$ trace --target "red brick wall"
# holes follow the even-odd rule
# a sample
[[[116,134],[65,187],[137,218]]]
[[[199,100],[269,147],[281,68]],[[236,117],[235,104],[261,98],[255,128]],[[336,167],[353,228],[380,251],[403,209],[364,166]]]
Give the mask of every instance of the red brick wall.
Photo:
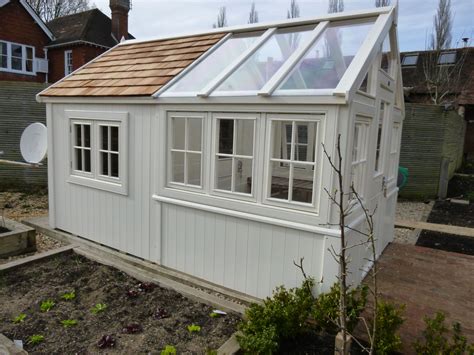
[[[35,48],[35,56],[40,58],[44,57],[43,47],[49,42],[49,38],[19,2],[18,0],[12,0],[6,5],[0,8],[0,39],[36,47]],[[15,81],[29,81],[44,82],[45,78],[44,74],[39,73],[35,76],[0,72],[0,81],[4,80]]]
[[[56,82],[64,77],[64,52],[67,50],[72,50],[73,70],[75,70],[82,66],[96,57],[106,51],[106,49],[92,46],[88,45],[78,45],[74,46],[70,46],[55,48],[51,48],[48,50],[49,66],[49,76],[48,81],[52,83]]]

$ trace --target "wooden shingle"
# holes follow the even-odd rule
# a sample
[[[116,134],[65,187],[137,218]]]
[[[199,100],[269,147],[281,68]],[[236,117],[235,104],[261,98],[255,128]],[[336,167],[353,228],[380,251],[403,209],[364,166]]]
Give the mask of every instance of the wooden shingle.
[[[117,46],[102,56],[94,60],[63,80],[54,84],[44,91],[40,96],[56,96],[60,97],[81,96],[150,96],[171,80],[223,38],[227,33],[213,34],[151,41],[121,45]]]

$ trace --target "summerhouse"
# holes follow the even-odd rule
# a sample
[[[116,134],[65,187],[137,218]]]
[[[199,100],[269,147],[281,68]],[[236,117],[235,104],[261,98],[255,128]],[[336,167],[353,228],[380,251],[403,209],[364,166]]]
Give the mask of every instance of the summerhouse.
[[[266,297],[278,285],[294,286],[300,284],[301,274],[292,262],[304,257],[305,272],[322,281],[321,290],[327,290],[337,278],[338,266],[328,250],[339,248],[338,213],[325,191],[333,191],[337,185],[336,177],[323,152],[323,144],[330,156],[335,157],[337,136],[341,141],[345,190],[353,183],[367,207],[376,208],[375,225],[379,254],[392,239],[397,191],[396,182],[404,111],[397,36],[397,7],[384,7],[370,10],[327,15],[323,17],[218,29],[145,41],[125,41],[39,94],[37,99],[47,106],[50,226],[200,279],[256,297]],[[347,193],[345,203],[353,205],[347,229],[350,243],[358,244],[363,236],[353,230],[366,228],[362,211],[354,197]],[[354,283],[360,282],[367,267],[368,247],[361,246],[351,249],[351,273]]]

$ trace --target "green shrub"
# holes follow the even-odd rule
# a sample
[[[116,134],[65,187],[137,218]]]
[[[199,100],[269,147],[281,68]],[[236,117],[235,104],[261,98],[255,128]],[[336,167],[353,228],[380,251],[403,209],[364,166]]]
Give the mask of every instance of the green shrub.
[[[160,354],[163,355],[176,355],[177,353],[177,351],[175,347],[171,345],[166,345],[164,349],[162,350]]]
[[[237,337],[240,345],[243,350],[251,353],[266,354],[273,352],[278,349],[278,344],[281,339],[294,338],[309,327],[307,322],[314,300],[311,291],[314,285],[314,279],[308,279],[303,282],[301,287],[288,290],[282,286],[278,287],[274,292],[272,297],[265,300],[263,305],[253,304],[246,312],[246,319],[238,326],[243,335]]]
[[[459,355],[467,353],[472,354],[474,353],[474,343],[468,346],[466,338],[462,334],[461,325],[455,321],[452,325],[452,332],[451,341],[449,340],[448,335],[449,331],[445,323],[445,315],[441,312],[437,312],[434,318],[424,317],[426,328],[423,332],[424,340],[415,342],[414,347],[417,354],[446,354]]]
[[[318,330],[323,330],[329,333],[336,333],[339,329],[336,323],[339,317],[340,313],[339,307],[340,287],[339,283],[335,283],[328,293],[321,294],[315,301],[312,312],[312,316],[314,319]],[[348,330],[351,332],[358,322],[358,318],[365,307],[367,300],[368,287],[362,286],[348,292],[347,297]]]
[[[377,325],[375,337],[375,347],[376,353],[382,355],[392,353],[399,350],[402,343],[398,331],[404,321],[402,315],[405,307],[404,305],[398,306],[380,299],[377,306]]]

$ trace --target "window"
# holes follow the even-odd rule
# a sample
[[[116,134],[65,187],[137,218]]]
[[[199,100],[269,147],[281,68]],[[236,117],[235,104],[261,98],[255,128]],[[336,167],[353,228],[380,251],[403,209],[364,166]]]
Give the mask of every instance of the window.
[[[214,189],[222,191],[251,195],[252,193],[254,153],[254,135],[255,119],[250,119],[218,118],[216,121],[216,135],[217,139],[216,143],[215,166],[215,180]]]
[[[392,131],[391,143],[390,156],[389,179],[390,180],[391,180],[397,177],[398,172],[398,168],[397,164],[399,147],[400,135],[400,123],[394,123]]]
[[[28,74],[34,74],[34,47],[4,41],[0,41],[0,71],[5,71],[17,73]]]
[[[74,171],[84,173],[92,173],[91,154],[91,124],[83,122],[73,122],[72,126],[73,140],[73,155],[72,159]]]
[[[415,55],[405,55],[403,58],[402,62],[402,66],[416,66],[417,64],[418,58],[418,54],[413,54]]]
[[[375,172],[378,173],[382,171],[383,151],[383,132],[385,117],[386,112],[388,108],[388,104],[381,100],[379,116],[379,121],[377,133],[376,149],[375,164]]]
[[[72,73],[73,71],[73,65],[72,54],[72,50],[67,50],[64,52],[64,56],[65,74],[66,76]]]
[[[71,171],[69,182],[127,195],[127,141],[126,136],[128,117],[128,113],[112,112],[65,111],[70,120],[71,130]]]
[[[288,116],[289,119],[271,119],[271,147],[268,171],[268,184],[267,199],[275,201],[283,201],[291,203],[311,205],[314,204],[314,194],[315,186],[318,126],[318,121],[314,120],[305,120],[293,119]]]
[[[202,146],[203,124],[203,117],[174,115],[170,117],[171,136],[170,157],[170,170],[171,175],[169,179],[170,183],[186,186],[197,187],[201,187],[202,183]]]
[[[441,53],[438,59],[438,64],[442,65],[445,64],[454,64],[456,61],[456,52],[443,52],[445,53]]]
[[[354,129],[353,147],[351,169],[351,184],[358,195],[363,199],[365,195],[365,176],[367,169],[367,157],[368,135],[370,127],[370,119],[362,117],[357,117]],[[351,188],[350,199],[356,198],[352,193],[352,189]]]

